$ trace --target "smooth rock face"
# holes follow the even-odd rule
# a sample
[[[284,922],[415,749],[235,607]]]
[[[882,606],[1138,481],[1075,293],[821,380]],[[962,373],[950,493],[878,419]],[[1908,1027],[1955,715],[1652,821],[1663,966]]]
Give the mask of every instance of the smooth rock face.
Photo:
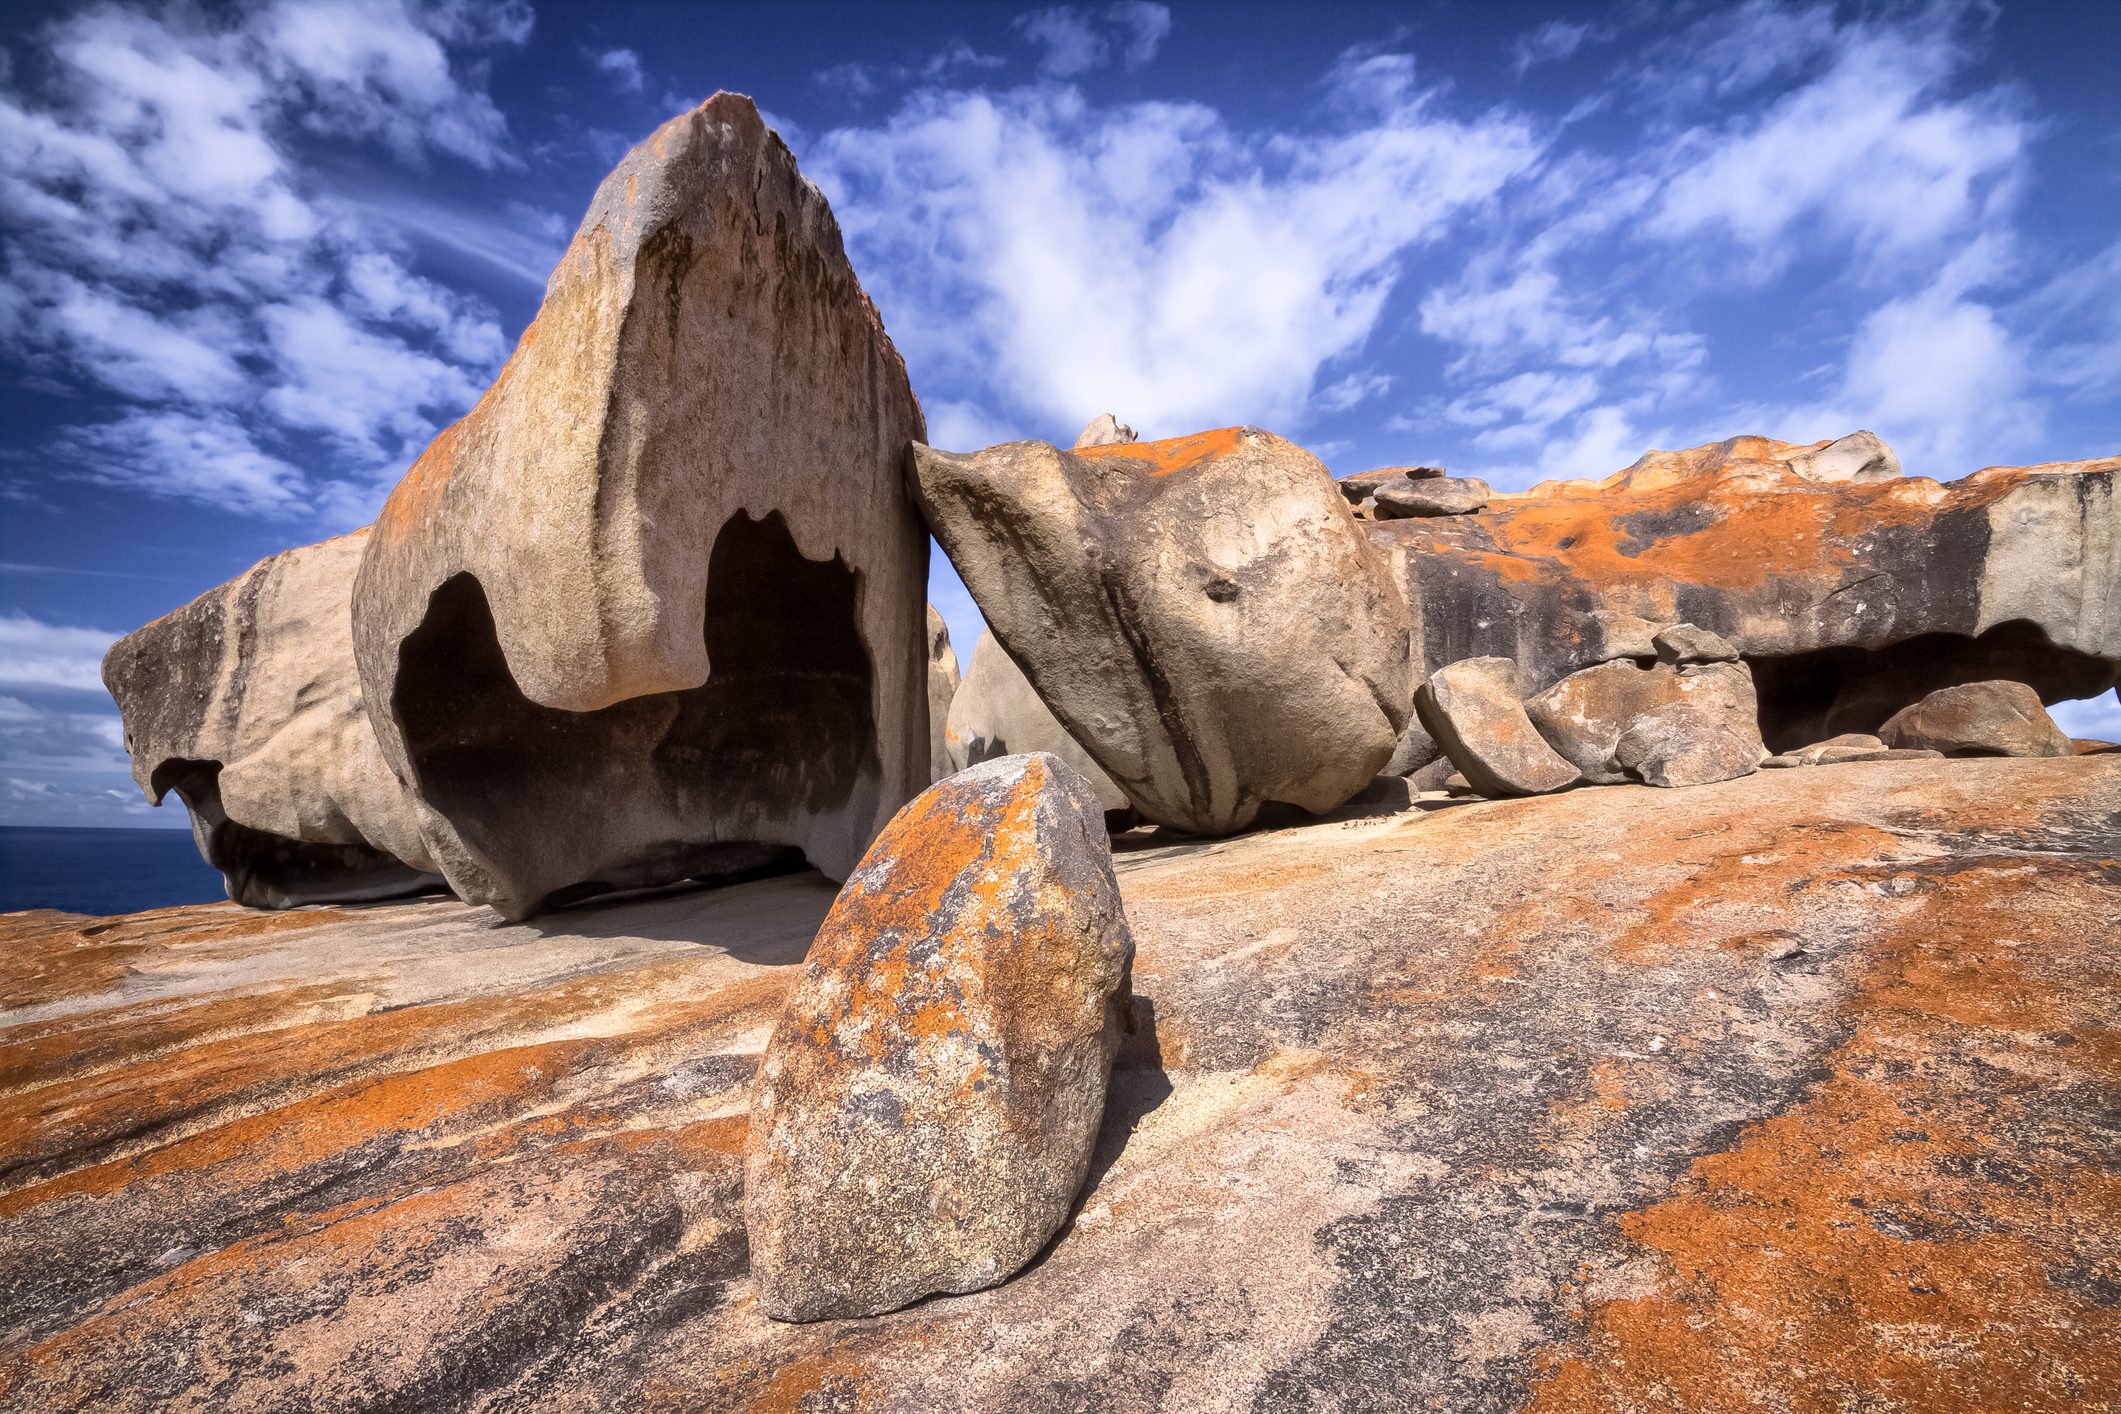
[[[364,704],[353,653],[349,594],[368,533],[363,531],[270,557],[242,575],[116,642],[105,656],[102,676],[120,708],[136,781],[157,805],[173,789],[185,801],[202,856],[223,873],[230,899],[255,907],[282,908],[311,903],[382,898],[439,886],[410,803],[381,756]]]
[[[960,768],[952,763],[948,745],[947,728],[949,711],[960,684],[959,665],[951,644],[946,622],[931,604],[927,609],[928,672],[927,682],[931,780],[938,780]]]
[[[1107,812],[1131,811],[1128,798],[1051,713],[1018,666],[994,638],[991,630],[984,630],[975,645],[965,679],[952,701],[945,735],[949,764],[945,774],[1000,757],[1042,752],[1056,756],[1089,782]]]
[[[1757,703],[1749,668],[1739,663],[1711,663],[1679,668],[1670,664],[1620,660],[1598,664],[1571,674],[1525,702],[1525,712],[1541,736],[1591,783],[1616,784],[1633,778],[1618,756],[1619,740],[1642,714],[1676,703],[1689,702],[1712,708],[1733,732],[1758,744]]]
[[[944,780],[907,806],[874,843],[825,920],[766,1050],[755,1092],[746,1167],[746,1221],[761,1310],[778,1319],[800,1321],[886,1312],[933,1293],[966,1293],[1004,1281],[1037,1254],[1064,1221],[1087,1172],[1114,1057],[1131,1016],[1128,971],[1133,953],[1097,800],[1088,783],[1050,754],[997,758]]]
[[[1132,427],[1119,422],[1114,414],[1104,413],[1091,420],[1079,435],[1074,444],[1077,449],[1090,447],[1131,443],[1137,440],[1137,434]]]
[[[1252,428],[1229,428],[1171,440],[1065,451],[1037,442],[1010,443],[968,457],[914,447],[914,471],[923,511],[997,637],[1059,720],[1149,821],[1215,836],[1243,829],[1272,800],[1325,812],[1363,788],[1390,756],[1408,714],[1412,687],[1407,602],[1318,460],[1274,435]]]
[[[1892,480],[1902,475],[1902,466],[1896,454],[1873,433],[1865,429],[1811,450],[1798,453],[1787,458],[1791,472],[1806,480],[1820,482],[1871,482]]]
[[[1739,661],[1740,655],[1736,648],[1720,636],[1695,625],[1683,623],[1662,628],[1653,637],[1653,646],[1660,661],[1675,665]]]
[[[1682,700],[1654,708],[1635,718],[1616,745],[1616,760],[1629,773],[1649,785],[1661,787],[1697,786],[1753,774],[1764,755],[1757,734],[1734,730],[1726,715],[1709,706]]]
[[[930,772],[922,651],[926,540],[902,485],[902,450],[924,427],[901,363],[846,259],[831,211],[747,98],[723,93],[660,128],[604,181],[509,364],[469,414],[435,440],[390,497],[372,533],[355,592],[355,649],[384,757],[417,797],[423,838],[456,891],[514,918],[595,892],[750,868],[795,850],[838,877]]]
[[[1492,493],[1486,481],[1476,478],[1446,477],[1419,480],[1406,479],[1385,482],[1375,488],[1373,514],[1380,519],[1460,515],[1479,511],[1489,502]]]
[[[1121,1045],[1079,1214],[1043,1257],[1003,1286],[870,1320],[787,1326],[761,1313],[747,1270],[741,1171],[757,1060],[835,891],[815,873],[622,900],[516,925],[451,899],[260,915],[225,904],[98,920],[45,912],[0,916],[0,1168],[0,1406],[45,1414],[222,1411],[1009,1410],[1990,1410],[2084,1414],[2088,1392],[2121,1388],[2114,1305],[2100,1277],[2121,1258],[2113,1210],[2114,820],[2121,809],[2121,755],[1861,764],[1774,773],[1688,790],[1580,790],[1515,801],[1470,800],[1254,833],[1213,846],[1123,841],[1117,876],[1135,943],[1136,1032]]]
[[[1420,658],[1428,670],[1472,656],[1512,657],[1535,692],[1611,654],[1592,617],[1603,609],[1660,624],[1690,622],[1726,638],[1754,670],[1766,742],[1782,752],[1844,732],[1876,732],[1888,716],[1937,688],[1993,678],[2026,682],[2047,702],[2094,696],[2121,681],[2121,506],[2113,495],[2118,459],[1986,470],[1947,485],[1921,477],[1883,477],[1882,446],[1866,452],[1860,476],[1820,480],[1859,439],[1803,446],[1747,436],[1682,452],[1653,452],[1605,481],[1554,482],[1493,498],[1478,516],[1364,521],[1365,532],[1397,562],[1415,614]]]
[[[1415,695],[1422,725],[1475,789],[1488,796],[1532,795],[1561,789],[1579,780],[1578,768],[1549,748],[1525,713],[1516,666],[1506,659],[1488,658],[1457,662],[1431,675]]]
[[[2023,683],[1989,681],[1942,689],[1894,715],[1878,732],[1885,743],[1895,748],[1936,750],[1948,756],[1985,755],[2032,757],[2070,756],[2075,751],[2071,739],[2050,718],[2035,692]]]

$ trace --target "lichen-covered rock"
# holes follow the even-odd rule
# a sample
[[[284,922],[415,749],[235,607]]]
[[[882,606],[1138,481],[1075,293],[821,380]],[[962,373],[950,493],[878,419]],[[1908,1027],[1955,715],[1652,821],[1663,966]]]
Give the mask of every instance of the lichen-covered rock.
[[[1764,756],[1757,734],[1734,729],[1728,717],[1710,705],[1677,700],[1636,716],[1616,745],[1615,759],[1630,775],[1654,787],[1681,787],[1708,784],[1753,774]]]
[[[1481,510],[1490,500],[1492,493],[1488,483],[1481,479],[1443,476],[1418,480],[1406,478],[1387,481],[1376,486],[1370,501],[1374,516],[1379,519],[1465,515]]]
[[[1089,782],[1107,813],[1132,811],[1127,797],[1049,711],[1025,676],[988,629],[983,631],[974,647],[966,675],[951,703],[945,736],[949,763],[947,774],[999,757],[1044,752],[1058,757]]]
[[[355,592],[355,649],[384,757],[416,796],[424,840],[457,892],[516,917],[594,892],[732,871],[793,849],[840,877],[889,816],[929,778],[922,650],[926,541],[902,483],[903,450],[924,428],[901,362],[846,258],[830,208],[747,98],[721,93],[661,127],[605,178],[512,358],[469,414],[436,438],[388,499],[371,535]]]
[[[1653,646],[1660,661],[1675,665],[1739,661],[1740,655],[1736,648],[1721,636],[1692,624],[1683,623],[1665,627],[1653,635]]]
[[[1548,746],[1525,713],[1516,666],[1506,659],[1490,658],[1456,662],[1431,675],[1415,695],[1421,725],[1477,791],[1490,796],[1533,795],[1559,790],[1579,780],[1579,770]]]
[[[878,1314],[935,1293],[966,1293],[1003,1282],[1040,1251],[1065,1219],[1087,1172],[1113,1060],[1129,1017],[1132,949],[1095,793],[1056,757],[1041,754],[994,759],[944,780],[904,808],[874,843],[825,920],[763,1057],[753,1103],[746,1171],[746,1218],[760,1308],[783,1321]]]
[[[174,789],[190,811],[195,840],[207,862],[223,873],[230,899],[255,907],[282,908],[311,903],[389,897],[439,885],[408,799],[382,758],[365,706],[354,660],[349,595],[368,532],[361,531],[316,545],[285,551],[116,642],[104,658],[103,679],[119,706],[136,782],[157,805]]]
[[[1614,784],[1633,778],[1618,756],[1619,741],[1638,717],[1661,707],[1683,701],[1714,708],[1733,732],[1759,743],[1758,708],[1750,671],[1743,663],[1707,663],[1680,668],[1664,662],[1650,663],[1625,659],[1597,664],[1567,676],[1525,702],[1526,713],[1542,737],[1591,783]]]
[[[1940,689],[1892,716],[1878,732],[1884,743],[1895,748],[1936,750],[1948,756],[1985,755],[2028,757],[2070,756],[2075,745],[2045,711],[2037,693],[2023,683],[2005,681],[1987,681]]]
[[[950,640],[947,625],[938,611],[931,604],[927,609],[928,670],[927,685],[931,780],[938,780],[960,768],[951,762],[947,734],[948,714],[961,681],[959,665]]]
[[[1228,428],[1184,438],[1064,451],[1040,442],[1009,443],[967,456],[914,447],[913,467],[922,509],[999,640],[1061,723],[1149,820],[1195,834],[1221,835],[1245,828],[1269,801],[1328,811],[1364,787],[1390,756],[1407,716],[1411,694],[1408,604],[1318,460],[1258,428]]]
[[[1090,447],[1131,443],[1137,440],[1137,434],[1131,426],[1119,422],[1114,414],[1104,413],[1092,419],[1084,428],[1074,443],[1076,449]]]
[[[1364,521],[1365,532],[1399,563],[1415,613],[1420,658],[1428,670],[1475,655],[1512,657],[1535,692],[1611,654],[1594,617],[1601,611],[1627,613],[1656,624],[1691,622],[1728,640],[1754,670],[1766,742],[1781,752],[1843,732],[1876,732],[1886,718],[1936,688],[1996,678],[2026,682],[2047,702],[2097,695],[2121,680],[2121,507],[2113,493],[2121,458],[1985,470],[1951,483],[1890,474],[1897,463],[1873,436],[1805,446],[1746,436],[1681,452],[1652,452],[1605,481],[1553,482],[1493,498],[1477,516]]]

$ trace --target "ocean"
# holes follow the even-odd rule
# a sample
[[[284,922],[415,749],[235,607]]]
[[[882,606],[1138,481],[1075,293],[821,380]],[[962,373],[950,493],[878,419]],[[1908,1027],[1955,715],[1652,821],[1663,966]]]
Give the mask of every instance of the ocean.
[[[0,826],[0,912],[43,907],[96,915],[132,912],[162,906],[220,901],[226,897],[221,875],[202,860],[189,830],[68,828]]]

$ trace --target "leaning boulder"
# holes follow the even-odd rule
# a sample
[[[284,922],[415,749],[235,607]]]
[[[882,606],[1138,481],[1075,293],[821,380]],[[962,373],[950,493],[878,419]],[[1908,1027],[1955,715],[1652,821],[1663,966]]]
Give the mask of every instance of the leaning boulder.
[[[1988,755],[2020,757],[2052,757],[2073,755],[2075,746],[2044,709],[2037,693],[2024,684],[2006,681],[1986,681],[1938,690],[1892,716],[1878,734],[1892,748],[1937,750],[1948,756]]]
[[[1668,663],[1618,660],[1595,665],[1567,676],[1525,702],[1526,713],[1543,738],[1591,783],[1616,784],[1635,778],[1619,758],[1619,742],[1638,717],[1665,706],[1686,701],[1715,712],[1733,733],[1760,746],[1757,701],[1749,669],[1742,663],[1706,663],[1681,668]]]
[[[1421,724],[1475,789],[1488,796],[1536,795],[1561,789],[1578,781],[1580,771],[1548,746],[1527,716],[1521,700],[1521,686],[1515,665],[1506,659],[1488,658],[1455,662],[1431,676],[1415,695]]]
[[[721,93],[662,127],[605,179],[510,361],[468,415],[436,438],[388,499],[371,537],[355,591],[355,646],[384,757],[416,796],[424,839],[456,891],[514,918],[595,892],[733,872],[795,851],[840,878],[889,816],[929,778],[922,651],[926,540],[903,486],[901,457],[924,426],[901,362],[847,260],[828,204],[746,97]]]
[[[1656,708],[1635,718],[1616,746],[1618,764],[1644,783],[1659,787],[1681,787],[1714,783],[1753,774],[1763,759],[1758,736],[1735,730],[1726,716],[1712,707],[1681,700]]]
[[[349,595],[368,531],[281,553],[120,640],[106,654],[102,675],[121,712],[135,780],[158,805],[172,789],[186,803],[200,852],[222,874],[232,901],[266,909],[387,897],[439,886],[409,802],[378,750],[354,662]]]
[[[950,639],[946,622],[931,604],[927,609],[928,673],[927,682],[931,780],[938,780],[960,768],[951,762],[947,737],[948,714],[961,682],[959,667]]]
[[[1997,678],[2028,683],[2045,703],[2097,695],[2121,680],[2121,507],[2113,492],[2121,458],[1985,470],[1951,483],[1894,474],[1899,464],[1876,437],[1864,434],[1805,446],[1748,436],[1678,452],[1653,452],[1605,480],[1553,482],[1493,498],[1479,515],[1366,520],[1364,530],[1404,573],[1427,671],[1468,656],[1507,656],[1517,662],[1536,692],[1609,653],[1593,621],[1602,610],[1659,624],[1691,622],[1728,640],[1756,675],[1764,737],[1779,752],[1846,732],[1876,732],[1888,716],[1940,687]]]
[[[965,679],[952,700],[945,734],[949,768],[944,774],[1004,756],[1043,752],[1056,756],[1090,783],[1103,808],[1109,813],[1132,811],[1127,798],[1043,703],[1025,675],[989,631],[984,629],[974,647]]]
[[[752,1104],[745,1199],[751,1266],[765,1314],[795,1321],[878,1314],[936,1293],[965,1293],[1001,1283],[1033,1258],[1061,1226],[1086,1175],[1114,1057],[1129,1018],[1131,945],[1095,793],[1056,757],[1040,754],[993,759],[939,783],[899,812],[850,877],[819,932],[763,1057]]]
[[[1257,428],[1228,428],[1184,438],[1064,451],[1040,442],[1013,442],[967,456],[914,447],[913,468],[923,511],[998,638],[1056,717],[1149,820],[1192,833],[1221,836],[1246,827],[1269,801],[1328,811],[1364,787],[1394,751],[1411,698],[1408,605],[1321,464],[1302,449]]]

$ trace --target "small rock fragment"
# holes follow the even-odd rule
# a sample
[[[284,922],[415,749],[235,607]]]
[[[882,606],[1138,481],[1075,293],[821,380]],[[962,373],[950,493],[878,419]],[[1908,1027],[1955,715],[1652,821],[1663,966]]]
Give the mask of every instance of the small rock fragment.
[[[1617,745],[1616,756],[1622,766],[1647,784],[1660,787],[1680,787],[1713,783],[1753,774],[1763,757],[1757,732],[1749,736],[1733,729],[1727,718],[1712,707],[1690,702],[1674,702],[1642,714],[1632,723]]]
[[[1108,412],[1095,417],[1085,426],[1073,445],[1078,448],[1134,443],[1137,439],[1137,434],[1131,426],[1118,422],[1115,415]]]
[[[1476,790],[1491,796],[1542,794],[1561,789],[1578,781],[1579,770],[1547,745],[1526,715],[1516,665],[1506,658],[1464,659],[1432,675],[1415,696],[1420,723]]]
[[[1468,514],[1482,509],[1493,496],[1489,485],[1482,479],[1443,476],[1419,481],[1403,478],[1382,483],[1374,489],[1375,514],[1378,519],[1390,519]]]
[[[1086,1174],[1130,1000],[1132,950],[1097,798],[1089,784],[1050,754],[997,758],[943,780],[902,809],[862,857],[822,926],[766,1049],[754,1092],[746,1163],[746,1221],[760,1307],[774,1319],[803,1321],[884,1313],[934,1293],[965,1293],[1001,1283],[1031,1261],[1063,1223]]]
[[[1846,733],[1801,748],[1789,754],[1797,759],[1797,763],[1803,765],[1829,764],[1855,756],[1886,750],[1885,743],[1876,736],[1862,733]]]
[[[1861,483],[1896,479],[1902,474],[1902,466],[1896,454],[1873,432],[1862,430],[1811,450],[1789,456],[1787,463],[1790,471],[1804,480],[1815,482],[1850,482]]]
[[[1601,609],[1590,612],[1587,636],[1593,663],[1626,659],[1644,659],[1658,656],[1655,639],[1659,626],[1651,621],[1627,612]]]
[[[1878,732],[1883,741],[1891,747],[1937,750],[1948,756],[1991,755],[2022,757],[2050,757],[2074,755],[2074,745],[2048,715],[2035,690],[2022,683],[1996,680],[1949,687],[1930,693],[1919,702],[1896,713]]]
[[[1735,662],[1740,656],[1738,650],[1721,636],[1691,623],[1679,623],[1659,630],[1653,637],[1655,652],[1661,661],[1676,665],[1696,663]]]

